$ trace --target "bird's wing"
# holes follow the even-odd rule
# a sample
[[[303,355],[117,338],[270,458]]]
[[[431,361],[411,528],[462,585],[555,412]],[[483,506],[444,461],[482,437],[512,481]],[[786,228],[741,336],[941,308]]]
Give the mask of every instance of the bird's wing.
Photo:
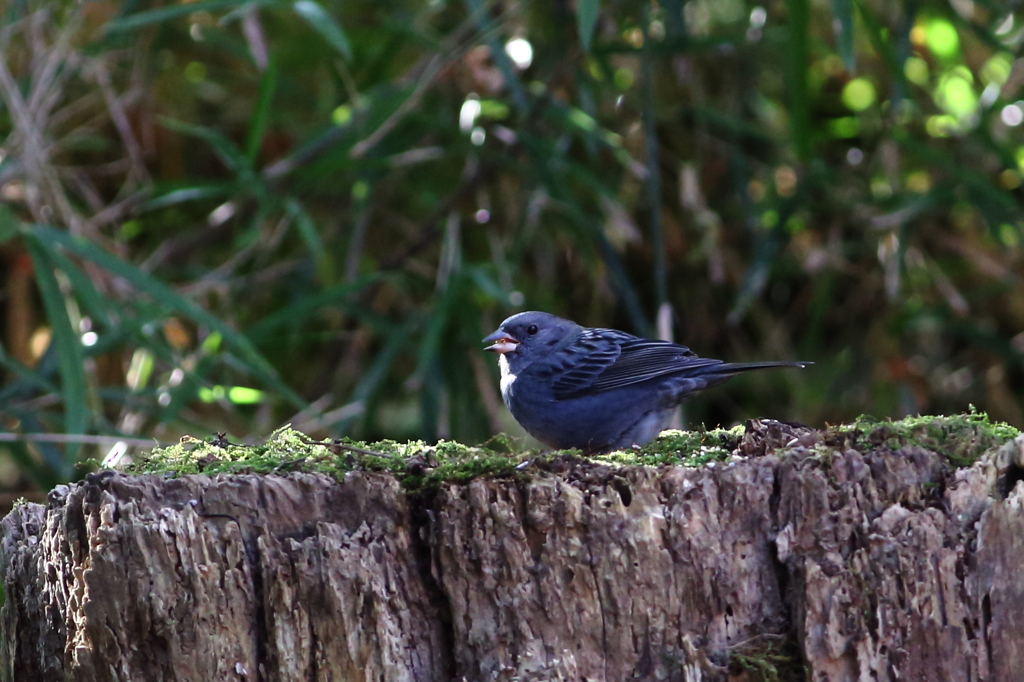
[[[722,364],[722,361],[697,357],[689,348],[669,342],[643,339],[619,331],[602,329],[587,329],[570,348],[564,349],[563,361],[552,375],[555,399],[578,397],[582,394],[597,393],[639,383],[662,376]]]
[[[557,351],[544,361],[543,372],[551,383],[555,398],[562,399],[588,389],[600,375],[610,368],[619,359],[623,342],[637,337],[615,330],[585,329],[570,345]]]

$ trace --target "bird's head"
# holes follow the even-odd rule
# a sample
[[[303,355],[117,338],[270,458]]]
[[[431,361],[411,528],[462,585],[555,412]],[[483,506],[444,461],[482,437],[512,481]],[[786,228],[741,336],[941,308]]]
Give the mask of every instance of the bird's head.
[[[574,337],[583,329],[575,323],[544,312],[530,311],[517,314],[506,319],[497,330],[483,339],[483,343],[491,343],[484,349],[504,355],[512,367],[523,367],[534,359],[537,355],[556,350],[566,340]]]

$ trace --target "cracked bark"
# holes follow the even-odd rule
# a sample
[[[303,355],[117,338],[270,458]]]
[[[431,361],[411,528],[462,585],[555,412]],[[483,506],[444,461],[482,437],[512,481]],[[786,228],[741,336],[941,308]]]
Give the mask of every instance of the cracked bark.
[[[728,664],[730,651],[771,635],[790,639],[814,682],[868,680],[1007,681],[1024,679],[1024,487],[1024,438],[991,451],[970,468],[952,469],[942,454],[915,447],[815,452],[813,434],[772,423],[753,425],[741,444],[744,459],[699,469],[677,467],[615,469],[578,460],[561,460],[521,481],[482,479],[444,486],[428,500],[410,501],[392,477],[355,471],[339,482],[321,475],[184,477],[100,476],[52,493],[49,505],[22,505],[3,521],[0,559],[7,600],[0,610],[0,663],[4,680],[590,680],[749,680]]]

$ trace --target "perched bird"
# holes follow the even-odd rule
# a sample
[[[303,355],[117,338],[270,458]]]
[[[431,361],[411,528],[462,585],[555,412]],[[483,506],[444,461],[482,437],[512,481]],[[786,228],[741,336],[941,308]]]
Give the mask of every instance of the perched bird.
[[[592,454],[647,444],[666,428],[676,407],[699,391],[720,384],[740,372],[773,367],[806,367],[809,362],[775,362],[731,363],[699,357],[687,347],[660,340],[643,339],[621,331],[601,328],[586,328],[548,313],[532,311],[511,316],[482,341],[491,344],[485,350],[499,353],[500,385],[503,401],[522,427],[541,442],[555,449],[577,448]]]

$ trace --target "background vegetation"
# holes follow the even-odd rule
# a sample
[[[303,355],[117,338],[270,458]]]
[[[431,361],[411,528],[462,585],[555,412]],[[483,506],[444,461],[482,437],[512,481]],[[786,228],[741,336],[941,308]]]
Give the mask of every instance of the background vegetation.
[[[479,440],[513,427],[500,403],[494,359],[481,353],[479,340],[513,311],[542,308],[589,324],[676,337],[702,354],[730,359],[812,359],[813,369],[743,377],[686,407],[688,424],[727,425],[757,415],[822,425],[869,413],[881,416],[962,411],[970,404],[1024,428],[1024,302],[1020,269],[1024,19],[1016,3],[862,0],[705,0],[536,2],[201,0],[195,2],[6,0],[0,7],[0,244],[3,328],[0,350],[0,484],[11,490],[68,480],[83,457],[116,457],[130,448],[215,432],[255,439],[288,422],[314,435]]]

